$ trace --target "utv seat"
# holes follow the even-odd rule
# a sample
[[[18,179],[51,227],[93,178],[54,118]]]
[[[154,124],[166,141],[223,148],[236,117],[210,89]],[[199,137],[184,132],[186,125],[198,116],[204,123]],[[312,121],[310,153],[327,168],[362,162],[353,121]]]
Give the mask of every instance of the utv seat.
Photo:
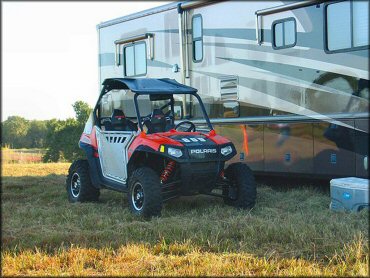
[[[118,109],[114,109],[114,110],[111,117],[111,121],[105,125],[107,131],[136,131],[138,130],[137,125],[130,120],[126,118],[126,117],[122,110]]]
[[[147,127],[148,129],[148,133],[152,133],[165,132],[166,130],[167,121],[165,115],[161,109],[153,109],[150,120],[145,121],[144,123]]]

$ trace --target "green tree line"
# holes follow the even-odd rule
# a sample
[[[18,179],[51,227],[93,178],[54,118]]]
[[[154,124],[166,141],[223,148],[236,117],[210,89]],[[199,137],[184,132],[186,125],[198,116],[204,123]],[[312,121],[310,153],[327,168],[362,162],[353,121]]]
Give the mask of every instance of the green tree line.
[[[91,109],[88,104],[82,101],[77,101],[72,105],[75,112],[75,118],[69,118],[65,120],[52,119],[50,120],[28,120],[19,116],[11,116],[1,123],[2,133],[2,141],[1,143],[3,147],[18,148],[43,148],[47,150],[43,158],[44,162],[55,162],[63,159],[69,161],[71,161],[81,156],[82,153],[78,146],[79,139],[82,133],[85,124],[91,112]]]

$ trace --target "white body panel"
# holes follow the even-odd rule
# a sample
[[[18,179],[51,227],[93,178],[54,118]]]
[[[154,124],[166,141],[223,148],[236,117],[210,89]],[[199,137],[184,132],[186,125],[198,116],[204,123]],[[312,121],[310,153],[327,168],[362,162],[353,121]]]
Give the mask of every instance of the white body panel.
[[[128,155],[127,150],[130,144],[135,137],[135,134],[132,132],[116,131],[103,131],[96,127],[96,133],[98,145],[99,158],[103,176],[108,179],[112,180],[125,185],[127,180],[127,169]]]

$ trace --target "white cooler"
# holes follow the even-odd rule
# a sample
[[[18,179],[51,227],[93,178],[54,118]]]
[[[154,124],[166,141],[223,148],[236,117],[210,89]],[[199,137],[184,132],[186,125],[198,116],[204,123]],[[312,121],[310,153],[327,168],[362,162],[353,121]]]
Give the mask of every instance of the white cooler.
[[[359,211],[364,208],[369,208],[369,179],[364,179],[352,177],[347,178],[343,178],[333,179],[330,182],[330,192],[331,198],[330,209],[337,211],[349,210],[355,212]]]

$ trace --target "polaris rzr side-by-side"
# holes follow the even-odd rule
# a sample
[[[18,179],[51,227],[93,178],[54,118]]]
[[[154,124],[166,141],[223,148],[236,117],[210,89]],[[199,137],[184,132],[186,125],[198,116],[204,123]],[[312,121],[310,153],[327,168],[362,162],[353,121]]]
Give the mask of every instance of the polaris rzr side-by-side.
[[[160,215],[163,202],[179,196],[199,194],[205,194],[222,197],[226,204],[241,208],[250,208],[254,206],[256,197],[256,186],[252,172],[247,165],[240,163],[231,164],[225,169],[225,162],[231,159],[236,153],[233,143],[216,133],[212,126],[203,103],[196,89],[181,84],[172,79],[130,78],[112,78],[104,80],[102,91],[80,139],[79,146],[86,152],[86,160],[75,160],[70,167],[66,183],[68,198],[72,202],[97,201],[100,194],[100,189],[107,188],[127,193],[129,207],[134,214],[147,217]],[[205,123],[198,132],[194,123],[188,119],[181,121],[183,117],[182,106],[175,103],[179,97],[186,97],[198,103],[198,113],[203,116]]]

